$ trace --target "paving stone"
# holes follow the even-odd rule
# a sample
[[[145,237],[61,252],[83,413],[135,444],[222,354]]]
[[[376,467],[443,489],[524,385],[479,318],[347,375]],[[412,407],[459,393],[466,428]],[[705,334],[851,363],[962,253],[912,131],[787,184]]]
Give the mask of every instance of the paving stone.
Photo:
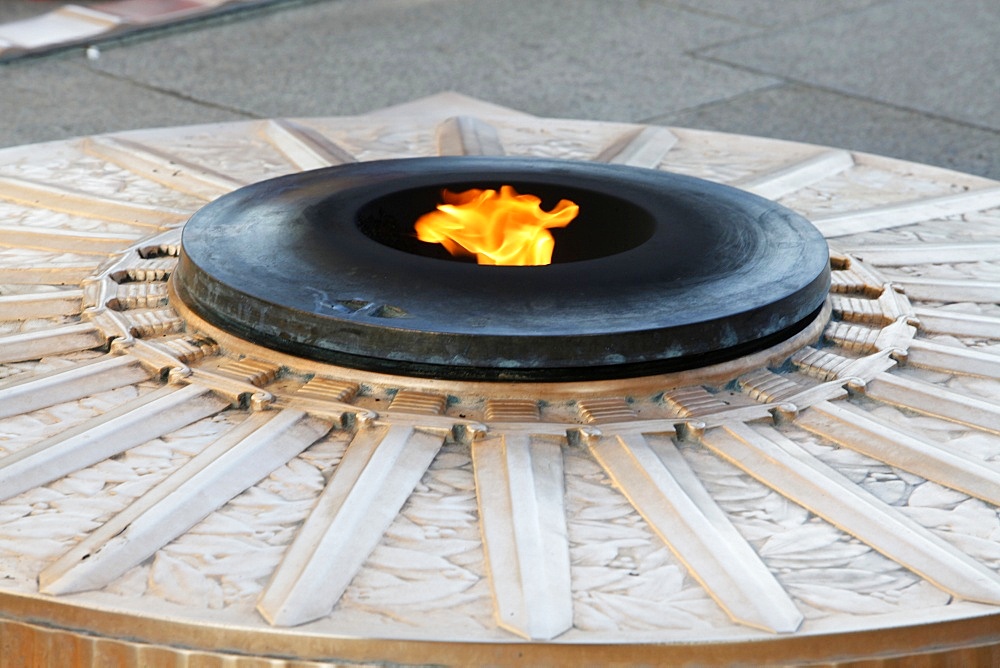
[[[11,146],[116,130],[246,119],[244,114],[210,107],[112,78],[89,69],[81,55],[76,55],[78,62],[65,60],[22,61],[0,68],[0,87],[4,92],[0,97],[0,146]]]
[[[802,141],[856,150],[941,166],[996,179],[1000,178],[1000,133],[976,128],[834,93],[793,85],[786,85],[690,110],[661,116],[652,120],[657,123]]]
[[[928,0],[898,0],[850,13],[817,20],[807,24],[705,50],[700,55],[758,71],[820,86],[993,129],[1000,129],[1000,86],[996,85],[1000,38],[1000,4],[993,0],[957,0],[945,3]]]
[[[638,0],[612,4],[595,1],[533,3],[521,0],[498,5],[483,1],[416,3],[377,0],[312,4],[213,28],[210,43],[198,32],[178,34],[105,53],[98,66],[115,74],[264,116],[359,113],[448,89],[540,115],[629,120],[725,98],[775,83],[773,79],[687,57],[684,51],[758,32],[757,28]]]

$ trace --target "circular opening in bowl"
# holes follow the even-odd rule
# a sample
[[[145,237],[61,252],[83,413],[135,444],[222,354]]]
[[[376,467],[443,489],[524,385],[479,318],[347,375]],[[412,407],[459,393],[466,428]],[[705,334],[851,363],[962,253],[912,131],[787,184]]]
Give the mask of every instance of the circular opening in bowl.
[[[419,217],[434,210],[442,201],[442,190],[461,192],[474,188],[499,190],[501,185],[511,185],[518,193],[535,195],[542,200],[541,209],[551,211],[560,200],[567,199],[580,206],[579,214],[568,226],[550,230],[555,241],[552,263],[557,264],[607,257],[638,247],[650,239],[656,227],[655,217],[649,212],[632,202],[607,194],[569,186],[531,182],[498,183],[478,181],[425,186],[393,192],[374,199],[359,209],[356,220],[359,229],[368,237],[384,245],[412,254],[461,262],[476,262],[473,256],[453,256],[440,244],[417,240],[414,225]]]

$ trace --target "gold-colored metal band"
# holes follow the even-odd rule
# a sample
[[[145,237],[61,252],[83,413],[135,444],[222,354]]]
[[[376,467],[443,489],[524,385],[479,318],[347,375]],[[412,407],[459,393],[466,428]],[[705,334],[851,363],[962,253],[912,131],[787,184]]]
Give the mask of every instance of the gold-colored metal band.
[[[261,666],[299,668],[335,664],[551,665],[558,666],[644,664],[669,665],[727,665],[904,666],[919,657],[920,666],[995,666],[1000,655],[1000,613],[917,625],[818,635],[777,636],[762,640],[677,644],[613,644],[501,642],[433,642],[410,639],[354,638],[314,634],[298,629],[253,628],[172,619],[165,616],[137,616],[131,611],[102,610],[44,597],[0,592],[0,666],[129,666],[134,665],[194,668],[204,666]]]

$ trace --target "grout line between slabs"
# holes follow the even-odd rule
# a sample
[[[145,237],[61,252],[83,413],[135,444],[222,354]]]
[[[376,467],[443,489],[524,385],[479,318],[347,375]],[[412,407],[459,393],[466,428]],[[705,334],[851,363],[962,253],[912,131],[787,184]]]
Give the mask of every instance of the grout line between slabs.
[[[902,105],[817,83],[773,73],[745,65],[737,64],[712,57],[699,54],[695,51],[686,54],[695,59],[755,75],[778,79],[781,83],[744,92],[729,98],[726,98],[666,112],[651,118],[661,118],[668,115],[702,109],[712,105],[726,102],[744,96],[787,85],[792,85],[819,92],[833,94],[857,101],[878,105],[893,110],[914,114],[928,119],[946,122],[966,128],[1000,135],[1000,129],[955,118],[941,114]]]
[[[183,101],[195,104],[207,108],[233,113],[250,120],[258,120],[266,117],[257,113],[188,95],[179,91],[158,86],[150,83],[91,67],[81,63],[69,63],[75,67],[83,69],[87,72],[103,77],[110,80],[129,85],[148,91],[164,95]]]

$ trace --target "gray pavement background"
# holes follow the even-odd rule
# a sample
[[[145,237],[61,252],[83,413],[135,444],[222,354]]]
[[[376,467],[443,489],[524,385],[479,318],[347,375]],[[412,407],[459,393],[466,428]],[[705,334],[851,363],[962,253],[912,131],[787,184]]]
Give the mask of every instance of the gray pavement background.
[[[100,44],[100,58],[89,61],[81,48],[0,65],[0,147],[127,129],[282,116],[293,117],[358,114],[449,89],[540,116],[656,123],[790,139],[888,155],[1000,179],[1000,2],[994,0],[468,0],[292,0],[278,5]],[[59,3],[0,0],[0,23],[51,10]]]

